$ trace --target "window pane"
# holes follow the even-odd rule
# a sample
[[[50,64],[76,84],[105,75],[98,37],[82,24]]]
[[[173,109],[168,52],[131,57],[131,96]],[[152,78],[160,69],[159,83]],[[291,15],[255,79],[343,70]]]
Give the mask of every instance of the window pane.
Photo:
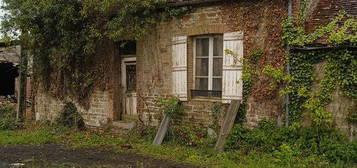
[[[196,39],[196,56],[207,56],[208,58],[209,52],[209,38],[198,38],[200,39]]]
[[[126,68],[126,79],[127,91],[135,91],[136,89],[136,65],[127,65]]]
[[[222,36],[218,36],[220,37],[215,37],[214,39],[213,50],[214,54],[213,52],[214,55],[212,56],[223,56],[223,40]]]
[[[208,58],[197,58],[196,61],[196,75],[199,76],[208,76],[208,70],[209,62]]]
[[[222,76],[223,63],[223,59],[221,58],[214,58],[213,61],[213,76]]]
[[[196,78],[196,82],[195,86],[196,84],[195,88],[198,90],[208,90],[208,78]]]
[[[222,89],[222,79],[220,78],[218,79],[213,79],[213,88],[212,89],[216,91],[221,91]]]

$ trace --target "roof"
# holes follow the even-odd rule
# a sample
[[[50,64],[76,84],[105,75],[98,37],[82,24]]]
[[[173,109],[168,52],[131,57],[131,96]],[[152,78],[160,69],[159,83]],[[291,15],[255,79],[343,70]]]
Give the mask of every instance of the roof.
[[[357,1],[355,0],[318,0],[318,1],[312,10],[312,12],[310,17],[307,22],[306,27],[308,31],[310,31],[314,29],[318,26],[320,25],[324,25],[331,21],[339,12],[340,11],[344,11],[346,12],[348,16],[357,18]]]

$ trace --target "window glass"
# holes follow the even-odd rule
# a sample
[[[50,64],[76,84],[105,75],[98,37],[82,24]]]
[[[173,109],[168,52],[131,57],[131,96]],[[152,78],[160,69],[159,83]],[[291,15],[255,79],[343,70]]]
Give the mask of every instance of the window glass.
[[[208,78],[196,78],[196,89],[199,90],[208,90]]]
[[[195,64],[195,90],[197,90],[201,96],[205,95],[210,97],[214,94],[215,95],[219,95],[222,90],[223,56],[223,37],[215,35],[216,36],[199,37],[194,40],[196,45],[195,50],[196,55]],[[197,91],[192,93],[198,93]]]
[[[197,58],[196,61],[196,76],[207,76],[208,78],[209,70],[209,59],[207,58]]]
[[[216,36],[215,38],[214,36],[213,45],[213,56],[223,56],[223,37],[221,36]]]
[[[213,76],[222,76],[223,64],[223,58],[214,58],[213,61]]]
[[[207,56],[208,58],[209,54],[209,38],[198,38],[196,41],[196,56]]]
[[[213,86],[212,90],[221,91],[222,91],[222,78],[214,78],[213,81]]]
[[[126,78],[127,84],[126,82],[127,87],[127,91],[135,91],[136,89],[136,65],[126,65]]]

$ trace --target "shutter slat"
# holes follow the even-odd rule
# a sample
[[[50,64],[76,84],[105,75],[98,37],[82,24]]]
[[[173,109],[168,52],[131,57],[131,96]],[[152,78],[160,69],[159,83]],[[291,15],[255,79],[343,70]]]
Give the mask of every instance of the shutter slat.
[[[237,58],[229,54],[224,53],[223,62],[223,84],[222,97],[223,103],[230,103],[232,99],[233,100],[241,100],[242,98],[243,87],[242,82],[242,64],[240,61],[243,57],[243,33],[241,32],[234,32],[230,33],[225,33],[224,36],[224,51],[228,49],[232,51],[237,54]]]
[[[172,49],[172,74],[173,79],[172,80],[173,84],[172,85],[173,87],[172,92],[173,90],[173,95],[177,96],[181,101],[187,101],[187,37],[185,36],[180,36],[178,37],[174,37],[172,41],[173,44]]]

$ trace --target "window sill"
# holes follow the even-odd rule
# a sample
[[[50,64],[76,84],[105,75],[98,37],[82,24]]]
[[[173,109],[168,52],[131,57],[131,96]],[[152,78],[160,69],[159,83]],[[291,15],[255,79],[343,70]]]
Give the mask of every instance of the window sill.
[[[192,101],[207,102],[212,102],[221,103],[222,101],[223,100],[219,98],[215,98],[203,97],[194,97],[196,98],[192,98],[188,101]]]

